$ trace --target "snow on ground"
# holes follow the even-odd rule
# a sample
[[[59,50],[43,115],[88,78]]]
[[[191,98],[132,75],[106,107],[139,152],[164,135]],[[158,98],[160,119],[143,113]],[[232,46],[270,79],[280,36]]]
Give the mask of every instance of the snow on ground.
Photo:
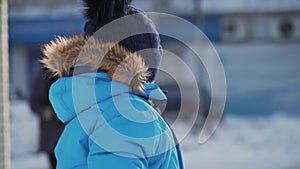
[[[278,116],[259,118],[239,118],[230,116],[232,117],[226,117],[213,136],[209,141],[201,145],[197,143],[197,137],[190,135],[181,143],[186,169],[300,169],[300,136],[299,132],[300,126],[300,118]]]
[[[32,112],[29,107],[28,103],[23,101],[12,101],[10,104],[10,133],[11,139],[10,137],[11,149],[11,169],[49,169],[50,165],[47,154],[43,152],[38,152],[39,132],[39,120]]]

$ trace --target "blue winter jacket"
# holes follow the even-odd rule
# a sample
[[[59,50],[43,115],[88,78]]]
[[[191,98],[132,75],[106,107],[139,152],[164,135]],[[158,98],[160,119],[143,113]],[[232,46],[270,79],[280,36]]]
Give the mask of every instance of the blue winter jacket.
[[[171,130],[152,105],[149,99],[164,100],[165,96],[156,84],[145,84],[146,89],[144,93],[131,92],[126,84],[112,80],[108,74],[104,72],[99,72],[95,73],[85,73],[70,77],[65,77],[58,80],[51,86],[49,97],[59,119],[66,124],[65,128],[55,148],[55,153],[57,160],[57,169],[161,169],[175,169],[182,168],[182,162],[179,148],[176,144]]]

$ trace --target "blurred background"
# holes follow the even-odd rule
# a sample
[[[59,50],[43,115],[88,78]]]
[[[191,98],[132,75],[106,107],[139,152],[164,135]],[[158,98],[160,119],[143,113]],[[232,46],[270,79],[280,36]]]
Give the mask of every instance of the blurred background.
[[[189,48],[172,38],[165,36],[161,36],[163,48],[174,53],[185,61],[197,77],[197,81],[201,95],[201,102],[197,120],[194,128],[182,142],[184,161],[187,169],[241,169],[300,169],[300,136],[299,131],[300,127],[300,0],[194,0],[135,0],[132,4],[148,12],[162,12],[176,15],[185,19],[199,27],[213,44],[217,51],[224,66],[227,82],[227,99],[224,113],[221,123],[212,138],[204,144],[197,144],[198,137],[210,105],[210,85],[207,73],[202,63]],[[46,169],[50,166],[48,156],[43,152],[39,151],[39,118],[32,110],[28,103],[34,78],[40,72],[40,66],[37,61],[41,56],[41,45],[50,41],[57,35],[69,36],[75,34],[83,34],[84,19],[82,13],[81,0],[54,0],[50,1],[30,0],[9,0],[9,63],[11,138],[11,168],[18,169]],[[164,72],[160,72],[157,81],[163,89],[168,90],[168,103],[163,116],[171,123],[176,119],[180,106],[189,106],[195,104],[192,100],[181,105],[180,91],[173,77]],[[193,40],[193,36],[182,27],[174,26],[171,22],[162,24],[162,29],[178,29],[186,39]],[[181,74],[179,65],[174,65],[183,81],[189,86],[189,80]],[[186,112],[186,119],[182,119],[183,129],[186,120],[190,120]],[[212,67],[215,62],[211,62]]]

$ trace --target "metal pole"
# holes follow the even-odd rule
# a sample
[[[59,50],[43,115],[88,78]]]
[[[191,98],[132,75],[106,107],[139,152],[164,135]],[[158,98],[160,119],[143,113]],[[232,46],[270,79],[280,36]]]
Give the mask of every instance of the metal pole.
[[[203,19],[202,16],[203,18],[201,11],[201,0],[195,0],[193,1],[194,5],[194,14],[195,22],[194,24],[201,28],[202,27],[202,23]]]
[[[8,58],[8,26],[7,22],[8,18],[8,7],[7,0],[1,0],[0,13],[0,68],[0,169],[10,169],[10,157],[9,124],[9,80],[8,75],[9,77],[8,65],[9,67]]]

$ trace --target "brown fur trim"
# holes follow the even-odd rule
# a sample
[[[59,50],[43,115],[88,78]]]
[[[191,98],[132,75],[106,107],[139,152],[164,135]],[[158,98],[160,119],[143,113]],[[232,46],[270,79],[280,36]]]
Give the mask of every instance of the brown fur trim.
[[[45,57],[40,60],[44,67],[48,68],[52,75],[61,78],[64,74],[68,74],[71,67],[77,63],[81,63],[90,65],[93,71],[100,69],[108,72],[112,79],[129,85],[134,90],[142,92],[144,88],[142,84],[146,81],[150,74],[145,65],[143,61],[142,57],[134,53],[127,51],[122,47],[117,44],[109,43],[102,43],[91,37],[87,38],[82,36],[76,35],[70,38],[59,37],[44,46],[43,51]]]
[[[42,49],[44,56],[40,61],[42,63],[44,67],[48,69],[52,76],[60,78],[65,74],[69,73],[70,68],[75,64],[78,55],[80,51],[84,45],[87,39],[82,36],[76,35],[71,38],[68,38],[59,36],[48,44],[44,45]]]

